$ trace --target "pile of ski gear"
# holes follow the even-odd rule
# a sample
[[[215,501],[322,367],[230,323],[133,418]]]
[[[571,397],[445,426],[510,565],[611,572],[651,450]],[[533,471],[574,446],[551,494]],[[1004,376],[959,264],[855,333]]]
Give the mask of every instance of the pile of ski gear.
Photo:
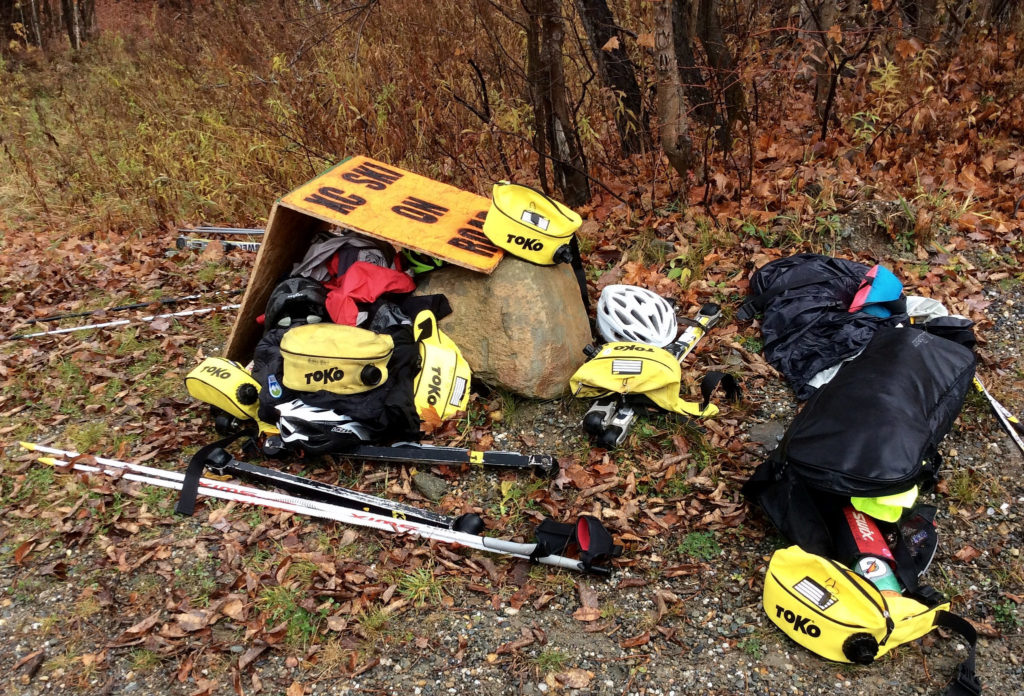
[[[974,674],[974,631],[968,622],[948,612],[949,602],[921,580],[937,549],[934,507],[920,502],[920,494],[934,488],[942,461],[938,447],[958,416],[975,374],[974,338],[970,319],[951,316],[933,300],[904,296],[901,282],[887,269],[807,253],[767,263],[751,277],[751,297],[740,313],[749,319],[760,311],[766,358],[788,378],[798,397],[808,401],[788,427],[781,442],[744,485],[743,494],[758,504],[793,547],[774,553],[764,586],[764,609],[771,620],[796,641],[827,659],[865,664],[940,625],[963,634],[971,648],[947,694],[978,694],[981,686]]]
[[[603,290],[598,302],[597,323],[599,333],[606,342],[599,348],[589,345],[586,351],[589,358],[570,379],[570,389],[575,397],[595,400],[582,421],[584,430],[602,446],[611,449],[623,442],[638,411],[655,409],[682,416],[713,417],[720,411],[710,400],[714,390],[720,383],[730,399],[739,399],[740,390],[733,376],[717,371],[709,372],[701,382],[701,403],[684,400],[680,395],[682,375],[681,364],[700,340],[721,318],[720,306],[713,304],[703,305],[695,319],[682,319],[686,329],[677,337],[679,321],[671,302],[646,289],[625,285],[609,285]]]

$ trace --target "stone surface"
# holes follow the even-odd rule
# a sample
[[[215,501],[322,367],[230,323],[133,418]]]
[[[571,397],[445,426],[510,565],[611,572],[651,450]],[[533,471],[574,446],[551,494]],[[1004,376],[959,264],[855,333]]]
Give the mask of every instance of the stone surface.
[[[412,481],[413,485],[419,492],[430,500],[435,502],[439,501],[446,495],[448,488],[446,481],[429,473],[423,472],[419,472],[413,476]]]
[[[575,275],[569,265],[538,266],[507,255],[490,276],[449,265],[429,274],[416,291],[422,294],[444,293],[452,306],[453,314],[441,321],[440,326],[461,349],[476,378],[493,386],[499,386],[530,398],[554,398],[567,391],[569,378],[584,361],[583,348],[592,341],[591,328]]]

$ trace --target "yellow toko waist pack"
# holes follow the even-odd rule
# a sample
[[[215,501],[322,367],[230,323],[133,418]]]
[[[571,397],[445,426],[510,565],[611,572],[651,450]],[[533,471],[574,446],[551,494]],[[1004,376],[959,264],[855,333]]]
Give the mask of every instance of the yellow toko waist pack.
[[[418,344],[420,355],[420,370],[414,381],[414,396],[417,412],[422,415],[424,410],[433,407],[442,421],[449,419],[467,408],[470,392],[471,370],[456,344],[438,328],[435,315],[428,309],[417,314],[414,324],[414,336]]]
[[[582,365],[570,379],[570,390],[577,398],[600,398],[613,393],[642,396],[660,408],[684,415],[712,417],[720,412],[717,406],[708,402],[703,404],[682,399],[679,394],[681,386],[681,368],[677,359],[666,350],[641,343],[625,342],[611,342],[605,344],[590,360]]]
[[[208,357],[185,376],[186,389],[192,397],[209,404],[241,420],[257,419],[259,384],[239,363],[219,357]]]
[[[366,392],[385,382],[388,378],[387,365],[395,348],[391,336],[351,326],[328,323],[317,323],[297,326],[285,332],[279,345],[283,364],[282,382],[285,387],[302,392],[314,392],[323,390],[344,395]]]
[[[949,602],[930,607],[910,597],[893,592],[883,593],[868,580],[840,563],[803,551],[798,545],[776,551],[770,560],[764,585],[763,607],[771,621],[796,642],[824,658],[839,662],[868,664],[900,645],[919,638],[939,626],[958,632],[970,643],[970,656],[960,666],[953,687],[947,694],[980,694],[980,683],[974,675],[974,650],[976,631],[966,620],[948,612]]]
[[[570,245],[574,232],[582,225],[582,219],[578,214],[563,204],[530,187],[503,181],[494,185],[492,191],[492,202],[483,225],[483,232],[492,243],[514,255],[536,264],[547,265],[570,262],[572,258]]]

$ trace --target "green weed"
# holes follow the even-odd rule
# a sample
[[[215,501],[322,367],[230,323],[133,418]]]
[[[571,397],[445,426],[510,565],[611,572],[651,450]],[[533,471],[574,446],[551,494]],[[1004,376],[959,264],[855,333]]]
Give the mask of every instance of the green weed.
[[[535,666],[539,673],[544,674],[563,671],[568,660],[568,655],[556,649],[546,649],[538,653],[533,660]]]
[[[327,609],[316,612],[309,611],[300,605],[304,591],[287,586],[266,587],[257,597],[257,605],[268,617],[267,625],[276,625],[285,621],[287,625],[285,642],[293,647],[300,648],[306,646],[317,633],[327,613]]]
[[[742,347],[752,353],[760,353],[764,347],[764,343],[762,338],[753,336],[744,336],[740,338],[739,342]]]
[[[764,652],[764,646],[763,642],[760,638],[753,636],[749,636],[739,641],[737,645],[743,653],[756,660],[760,659]]]
[[[137,673],[146,673],[151,672],[158,668],[163,662],[162,656],[157,652],[143,648],[139,648],[132,651],[129,656],[132,670]]]
[[[677,548],[677,552],[681,555],[704,561],[708,561],[721,553],[721,549],[712,532],[690,532],[683,539]]]
[[[1005,628],[1010,630],[1018,628],[1022,623],[1018,615],[1017,604],[1009,600],[1007,600],[993,606],[994,617],[997,624]]]
[[[421,568],[411,572],[398,572],[396,580],[399,594],[412,602],[415,606],[420,607],[427,605],[434,605],[439,603],[443,593],[441,581],[436,577],[432,569],[428,568]]]
[[[172,587],[185,595],[193,606],[205,606],[217,588],[216,571],[215,561],[208,559],[192,559],[189,563],[175,569]]]

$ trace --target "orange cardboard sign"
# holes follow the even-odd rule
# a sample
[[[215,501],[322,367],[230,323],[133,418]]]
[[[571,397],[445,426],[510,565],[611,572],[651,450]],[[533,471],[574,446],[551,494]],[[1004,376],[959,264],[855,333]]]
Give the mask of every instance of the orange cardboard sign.
[[[396,246],[422,252],[460,266],[486,273],[492,272],[503,256],[502,250],[491,243],[483,233],[483,223],[490,205],[489,199],[362,156],[355,156],[341,163],[283,197],[280,204],[362,234],[391,242]]]

